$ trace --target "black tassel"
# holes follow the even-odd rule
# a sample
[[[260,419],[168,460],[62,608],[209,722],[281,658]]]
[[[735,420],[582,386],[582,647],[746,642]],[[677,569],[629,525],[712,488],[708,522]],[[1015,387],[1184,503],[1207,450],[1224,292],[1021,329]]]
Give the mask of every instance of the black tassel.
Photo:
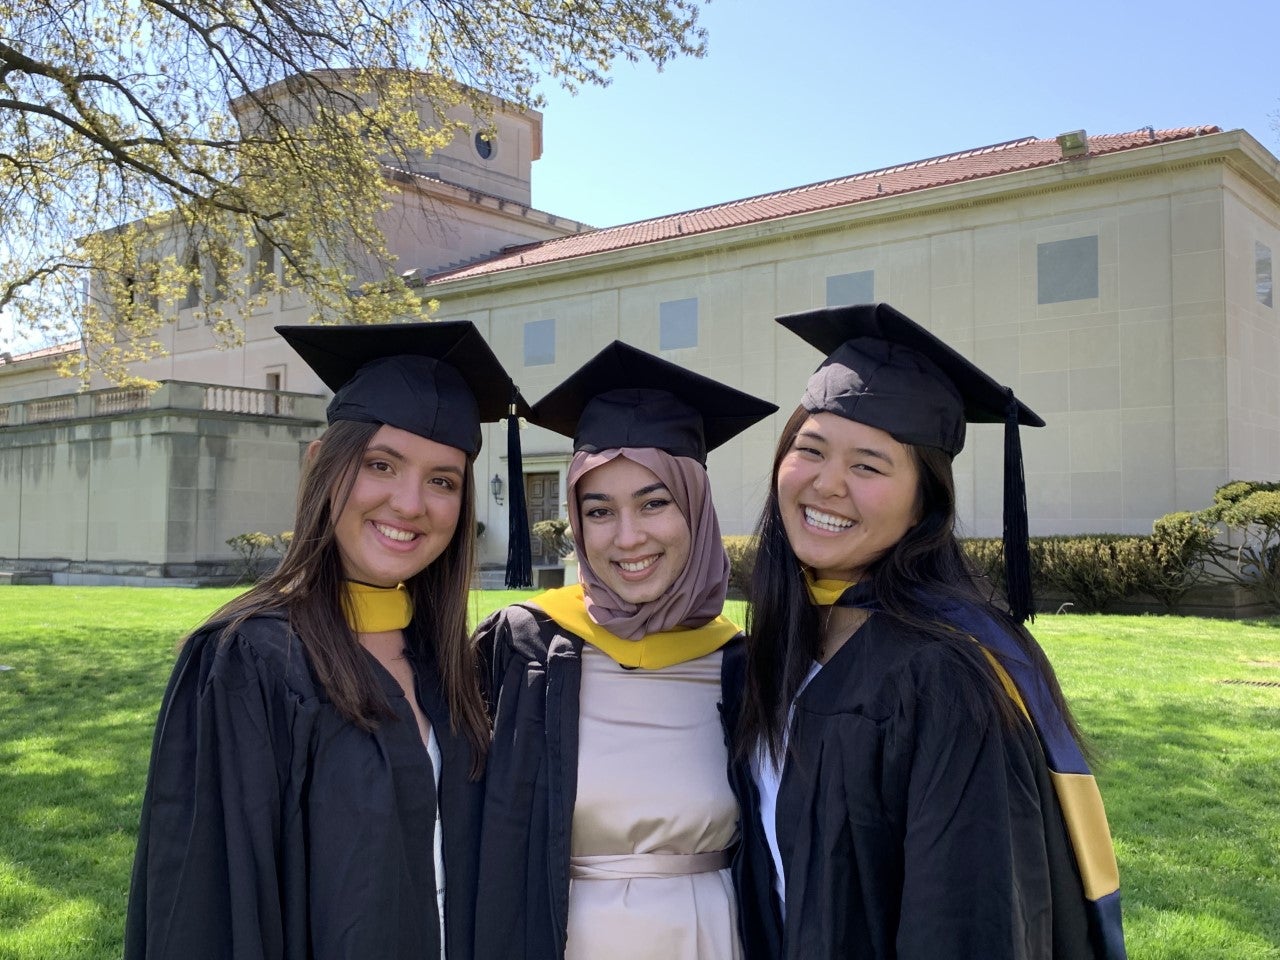
[[[1019,622],[1034,620],[1034,602],[1031,583],[1031,568],[1025,484],[1019,429],[1019,405],[1011,390],[1007,390],[1005,414],[1004,489],[1004,515],[1003,526],[1004,556],[1007,596],[1011,615]]]
[[[532,587],[531,534],[525,495],[518,409],[519,393],[513,383],[508,419],[508,500],[509,510],[508,553],[504,584],[509,588],[520,589]]]

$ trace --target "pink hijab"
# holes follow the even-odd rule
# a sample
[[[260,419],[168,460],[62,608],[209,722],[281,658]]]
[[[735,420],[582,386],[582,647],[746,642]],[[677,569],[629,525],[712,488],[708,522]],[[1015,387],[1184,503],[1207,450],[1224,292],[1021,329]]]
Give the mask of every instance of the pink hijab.
[[[612,448],[596,453],[578,452],[574,456],[567,475],[569,513],[587,612],[591,619],[620,638],[635,640],[676,627],[699,627],[721,614],[727,591],[730,569],[712,500],[708,475],[702,465],[690,458],[675,457],[657,448]],[[600,580],[589,564],[580,529],[581,524],[576,485],[587,472],[621,456],[648,469],[666,485],[692,532],[688,563],[662,598],[636,606],[620,598]]]

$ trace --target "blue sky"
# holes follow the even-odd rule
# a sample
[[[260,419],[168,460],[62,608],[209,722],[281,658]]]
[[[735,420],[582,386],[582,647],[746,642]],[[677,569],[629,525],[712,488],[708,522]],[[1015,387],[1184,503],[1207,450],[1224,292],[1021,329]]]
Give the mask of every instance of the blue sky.
[[[1096,134],[1209,124],[1248,131],[1273,153],[1280,154],[1275,116],[1280,110],[1280,8],[1277,0],[1222,0],[1212,3],[1080,0],[1072,3],[996,0],[973,4],[927,0],[791,0],[713,0],[700,15],[710,34],[706,58],[675,62],[659,73],[649,64],[617,66],[613,85],[570,96],[557,89],[545,90],[543,157],[533,167],[533,202],[539,208],[599,226],[618,224],[1028,136],[1048,137],[1081,128]]]

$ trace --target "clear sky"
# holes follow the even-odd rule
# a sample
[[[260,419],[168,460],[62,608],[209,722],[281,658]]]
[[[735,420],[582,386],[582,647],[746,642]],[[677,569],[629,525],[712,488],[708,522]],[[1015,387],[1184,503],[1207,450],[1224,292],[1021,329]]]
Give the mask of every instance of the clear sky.
[[[623,223],[1029,136],[1048,137],[1079,128],[1097,134],[1200,125],[1246,130],[1274,154],[1280,154],[1280,0],[1218,0],[1211,2],[1136,0],[988,0],[976,3],[935,0],[715,0],[701,9],[709,39],[706,58],[674,62],[659,74],[650,64],[618,65],[612,85],[571,96],[557,89],[545,91],[543,156],[533,167],[533,202],[538,208],[600,226]]]

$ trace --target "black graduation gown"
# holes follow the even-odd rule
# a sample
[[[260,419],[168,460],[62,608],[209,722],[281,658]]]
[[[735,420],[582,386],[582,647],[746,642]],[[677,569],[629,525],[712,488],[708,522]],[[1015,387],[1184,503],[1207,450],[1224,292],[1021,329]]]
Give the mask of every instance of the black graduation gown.
[[[914,634],[886,616],[872,615],[813,679],[797,699],[790,734],[791,748],[778,795],[776,825],[785,878],[786,923],[781,925],[773,888],[773,868],[761,831],[756,788],[744,764],[734,772],[741,801],[753,808],[744,837],[749,868],[742,873],[743,911],[755,914],[771,955],[794,960],[1077,960],[1100,955],[1090,938],[1082,887],[1039,741],[1029,725],[1008,726],[995,707],[977,714],[958,693],[959,654],[945,645]]]
[[[536,606],[515,605],[496,612],[480,625],[476,634],[495,729],[488,761],[478,884],[476,960],[558,960],[564,956],[569,907],[571,828],[576,794],[582,638],[567,631]],[[722,647],[722,691],[731,676],[742,677],[745,652],[740,636]],[[733,724],[726,696],[721,710],[728,745]],[[744,942],[747,957],[756,956]]]
[[[397,716],[368,733],[349,723],[335,710],[313,677],[306,654],[283,617],[264,613],[248,620],[223,642],[218,625],[207,626],[183,647],[167,688],[157,723],[126,921],[124,960],[440,960],[433,839],[437,797],[431,763],[400,685],[370,656],[371,664]],[[471,957],[480,784],[469,782],[471,747],[451,730],[434,661],[428,656],[415,658],[417,696],[438,737],[443,764],[439,802],[446,869],[446,937],[449,960]]]

